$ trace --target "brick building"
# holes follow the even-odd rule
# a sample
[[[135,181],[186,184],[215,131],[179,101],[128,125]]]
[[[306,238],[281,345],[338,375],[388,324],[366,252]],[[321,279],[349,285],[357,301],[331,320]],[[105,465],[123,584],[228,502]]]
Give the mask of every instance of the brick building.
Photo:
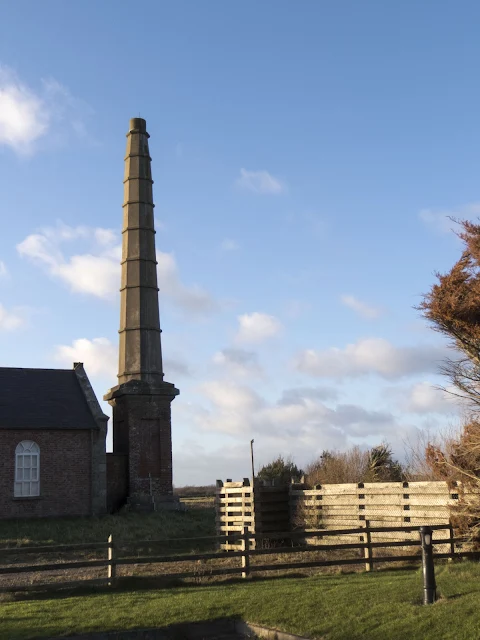
[[[73,370],[0,368],[0,518],[101,515],[106,512],[106,462],[105,443],[108,417],[102,412],[82,364],[75,362]]]
[[[171,402],[180,392],[173,384],[164,380],[159,312],[151,169],[146,122],[140,118],[130,120],[125,161],[120,302],[119,364],[117,385],[112,387],[103,398],[113,407],[113,453],[106,453],[107,417],[102,411],[81,363],[75,363],[73,370],[0,368],[0,518],[98,515],[116,510],[128,502],[130,508],[145,511],[177,507],[172,482]]]

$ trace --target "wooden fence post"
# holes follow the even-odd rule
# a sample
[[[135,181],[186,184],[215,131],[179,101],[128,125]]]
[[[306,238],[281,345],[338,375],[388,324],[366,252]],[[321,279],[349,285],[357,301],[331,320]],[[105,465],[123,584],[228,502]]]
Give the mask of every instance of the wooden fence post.
[[[250,547],[250,543],[248,526],[244,526],[244,530],[242,539],[241,543],[242,543],[241,549],[243,553],[241,557],[242,559],[242,578],[247,578],[249,575],[249,570],[250,560],[249,555]]]
[[[109,586],[112,586],[114,579],[115,581],[116,575],[115,550],[113,541],[113,537],[111,534],[108,538],[108,559],[107,572],[107,576],[109,580]]]
[[[366,520],[365,524],[366,540],[367,546],[364,550],[364,556],[367,560],[365,567],[366,571],[373,571],[373,551],[371,545],[370,521]]]
[[[454,542],[450,542],[450,552],[451,556],[448,560],[452,563],[455,557],[455,544]],[[454,538],[454,532],[452,524],[450,522],[449,529],[449,534],[450,538]]]

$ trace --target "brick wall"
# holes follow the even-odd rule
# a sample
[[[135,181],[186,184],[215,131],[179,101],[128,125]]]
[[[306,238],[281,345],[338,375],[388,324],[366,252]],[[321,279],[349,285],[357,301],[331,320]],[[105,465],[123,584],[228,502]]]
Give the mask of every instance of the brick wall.
[[[98,427],[98,430],[91,430],[91,451],[92,467],[91,480],[92,484],[91,491],[92,498],[91,511],[92,515],[105,515],[107,508],[106,463],[106,438],[107,432],[108,416],[104,414],[97,399],[84,368],[82,363],[74,363],[74,371],[79,383],[87,403]]]
[[[44,517],[51,516],[86,516],[91,514],[91,430],[21,430],[0,430],[0,449],[1,453],[0,478],[0,518]],[[15,448],[22,440],[33,440],[40,448],[40,497],[30,498],[14,498]]]
[[[160,396],[133,397],[128,397],[129,445],[130,494],[149,494],[151,485],[153,494],[157,498],[169,497],[173,494],[172,479],[172,459],[170,399]]]
[[[128,455],[120,453],[106,453],[107,467],[107,509],[110,514],[120,508],[126,501],[128,493]]]
[[[109,401],[113,407],[114,453],[128,453],[129,467],[129,496],[149,495],[151,486],[153,495],[160,501],[173,495],[172,480],[171,408],[172,395],[147,392],[138,394],[133,392],[120,395]],[[133,381],[125,385],[135,389]]]

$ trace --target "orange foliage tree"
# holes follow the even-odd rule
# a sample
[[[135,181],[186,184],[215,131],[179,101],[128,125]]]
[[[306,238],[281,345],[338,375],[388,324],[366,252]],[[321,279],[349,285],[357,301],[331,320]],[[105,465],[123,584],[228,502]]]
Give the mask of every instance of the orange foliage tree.
[[[447,359],[441,370],[452,382],[454,390],[447,390],[470,403],[471,407],[478,410],[480,406],[480,225],[467,221],[460,221],[463,230],[457,234],[463,240],[465,247],[461,257],[449,272],[445,274],[435,273],[438,281],[424,297],[418,308],[436,331],[440,332],[449,339],[450,346],[457,350],[459,357]]]
[[[480,225],[467,221],[459,221],[462,230],[458,234],[465,246],[460,258],[447,274],[435,273],[438,281],[424,297],[418,308],[434,328],[449,339],[450,346],[456,350],[458,357],[447,359],[441,370],[451,381],[454,389],[445,389],[465,401],[469,411],[460,434],[445,441],[442,446],[430,443],[426,447],[426,462],[438,479],[446,480],[450,487],[458,486],[459,502],[452,510],[452,522],[458,533],[467,534],[476,546],[480,545],[480,336]]]

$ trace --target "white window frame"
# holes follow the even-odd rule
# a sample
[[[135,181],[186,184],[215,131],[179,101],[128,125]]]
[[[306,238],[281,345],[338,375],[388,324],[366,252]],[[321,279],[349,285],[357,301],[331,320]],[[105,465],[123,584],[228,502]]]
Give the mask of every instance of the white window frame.
[[[14,491],[14,497],[38,497],[40,494],[40,448],[37,443],[30,441],[22,441],[17,446],[15,452],[15,468]]]

